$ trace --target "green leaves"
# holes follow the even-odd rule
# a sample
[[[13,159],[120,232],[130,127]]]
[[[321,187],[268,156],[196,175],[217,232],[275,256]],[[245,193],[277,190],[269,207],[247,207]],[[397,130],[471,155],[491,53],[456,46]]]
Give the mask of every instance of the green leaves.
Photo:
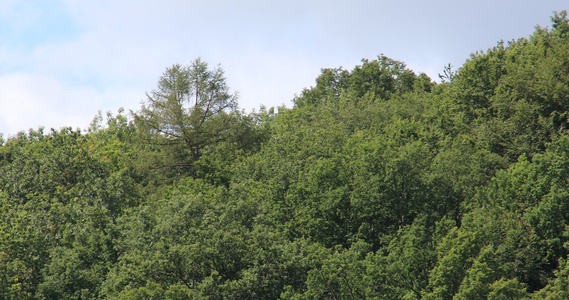
[[[234,111],[237,105],[237,96],[230,94],[221,67],[209,71],[207,63],[198,58],[188,66],[174,65],[166,70],[158,83],[158,88],[150,93],[140,112],[135,115],[135,119],[139,126],[148,130],[152,137],[151,141],[155,144],[166,146],[177,146],[186,151],[195,162],[200,156],[203,148],[226,138],[225,134],[230,126],[231,118],[230,114]],[[178,167],[183,165],[187,162],[178,162]]]
[[[117,115],[98,113],[86,134],[66,128],[45,134],[41,128],[0,141],[0,299],[325,299],[567,299],[569,239],[569,141],[567,130],[568,59],[565,12],[555,14],[553,30],[537,28],[535,35],[474,54],[458,72],[447,71],[447,82],[437,86],[425,74],[416,75],[402,63],[380,55],[376,60],[364,60],[352,70],[324,69],[314,86],[295,98],[295,107],[264,110],[247,114],[236,110],[236,96],[229,93],[221,68],[210,69],[199,59],[187,66],[178,65],[168,68],[132,121],[120,109]]]
[[[341,100],[350,97],[353,101],[358,102],[364,99],[370,99],[382,101],[392,98],[394,95],[403,94],[415,91],[421,92],[425,91],[430,92],[433,85],[429,77],[422,73],[418,76],[412,71],[406,68],[404,63],[387,57],[383,55],[379,55],[375,60],[362,59],[362,65],[358,65],[351,71],[340,68],[334,69],[323,69],[321,74],[316,80],[316,86],[312,88],[304,90],[301,96],[294,99],[295,107],[302,107],[306,105],[315,105],[327,103],[336,103]]]
[[[0,249],[5,254],[1,265],[6,274],[1,285],[8,298],[29,297],[43,297],[76,299],[97,297],[101,284],[110,264],[117,258],[113,248],[114,238],[113,220],[122,214],[123,209],[134,202],[129,200],[136,196],[126,191],[132,191],[131,181],[122,176],[115,176],[117,168],[107,166],[107,160],[100,156],[90,137],[69,129],[61,131],[52,131],[49,135],[34,131],[7,141],[0,151],[6,154],[0,164],[0,186],[2,190],[1,204],[3,208],[0,217],[3,221]]]
[[[568,41],[563,29],[567,21],[565,14],[555,14],[553,30],[538,28],[534,34],[528,39],[523,38],[506,44],[502,41],[495,47],[485,52],[477,52],[459,69],[455,80],[449,89],[457,103],[466,114],[468,122],[473,129],[479,142],[493,152],[508,158],[511,162],[515,162],[520,155],[525,154],[530,157],[545,150],[545,145],[553,139],[555,135],[567,128],[567,99],[569,51],[566,46]]]

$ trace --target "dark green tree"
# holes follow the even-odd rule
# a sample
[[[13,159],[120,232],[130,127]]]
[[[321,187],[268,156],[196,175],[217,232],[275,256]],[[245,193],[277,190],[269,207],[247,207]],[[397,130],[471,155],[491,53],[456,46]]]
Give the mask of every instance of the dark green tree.
[[[23,133],[7,140],[0,150],[0,275],[0,299],[81,299],[96,298],[99,292],[99,285],[117,256],[114,246],[114,219],[121,215],[124,208],[131,205],[134,193],[133,183],[119,164],[115,163],[110,153],[118,152],[121,147],[117,144],[103,146],[103,141],[67,128],[46,134],[42,130]]]

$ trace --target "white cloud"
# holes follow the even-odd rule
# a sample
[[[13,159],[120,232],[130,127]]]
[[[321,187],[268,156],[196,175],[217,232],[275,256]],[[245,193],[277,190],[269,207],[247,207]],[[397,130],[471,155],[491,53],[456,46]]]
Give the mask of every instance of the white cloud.
[[[254,14],[259,22],[267,22],[268,28],[256,27],[258,21],[245,20],[246,25],[239,30],[228,25],[236,25],[247,12],[242,11],[241,17],[234,17],[234,9],[241,10],[246,8],[229,3],[220,11],[205,2],[155,1],[117,1],[84,2],[68,1],[70,16],[82,27],[77,36],[66,40],[38,45],[30,52],[21,52],[9,47],[1,48],[6,55],[2,63],[21,72],[17,74],[6,73],[0,79],[0,84],[7,89],[0,91],[1,112],[0,132],[12,132],[37,126],[56,127],[67,125],[85,126],[98,109],[106,110],[124,106],[128,109],[137,109],[146,92],[152,89],[165,68],[174,63],[188,63],[200,55],[212,65],[220,63],[227,72],[228,80],[233,90],[237,90],[241,96],[240,106],[247,109],[258,108],[261,103],[270,106],[285,104],[290,105],[290,100],[306,86],[312,83],[320,68],[316,63],[310,63],[299,49],[306,45],[292,43],[289,39],[299,28],[282,28],[270,23],[266,16]],[[267,36],[259,36],[246,30],[252,28]],[[282,25],[286,18],[280,17]],[[273,34],[272,29],[281,31]],[[4,105],[5,101],[13,104]]]
[[[490,0],[485,0],[475,7],[468,7],[455,1],[441,0],[426,4],[418,0],[392,1],[283,1],[277,2],[254,0],[161,0],[108,0],[92,1],[62,0],[50,17],[64,15],[73,29],[64,34],[52,33],[51,37],[29,47],[30,42],[8,43],[0,37],[0,132],[11,133],[33,127],[86,126],[97,110],[115,110],[119,107],[136,110],[147,91],[152,90],[165,68],[175,63],[187,64],[199,56],[212,65],[220,63],[226,71],[229,85],[241,94],[240,105],[248,110],[258,107],[262,103],[268,106],[286,104],[305,87],[312,85],[321,68],[343,67],[349,69],[365,58],[373,59],[381,53],[406,63],[417,72],[426,72],[434,79],[449,61],[458,68],[471,52],[493,46],[498,39],[529,35],[527,22],[531,27],[537,22],[548,24],[548,17],[554,6],[567,0],[545,0],[536,4],[524,1],[513,10],[505,6],[490,7]],[[33,25],[39,1],[24,5],[21,1],[0,0],[0,26],[16,27],[9,39],[22,38],[17,34]],[[61,26],[53,29],[47,21],[45,30],[62,30]]]
[[[85,129],[100,108],[99,105],[104,98],[108,109],[116,111],[121,106],[116,104],[125,102],[122,98],[134,98],[136,92],[125,90],[100,92],[88,86],[65,86],[53,78],[32,74],[18,73],[0,77],[0,89],[2,93],[2,106],[0,110],[0,126],[5,134],[14,134],[20,131],[41,127],[57,129],[68,126]]]

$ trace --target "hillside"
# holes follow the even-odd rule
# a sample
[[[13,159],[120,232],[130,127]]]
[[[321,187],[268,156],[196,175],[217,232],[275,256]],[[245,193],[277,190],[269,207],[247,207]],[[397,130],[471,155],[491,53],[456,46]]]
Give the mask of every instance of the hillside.
[[[314,86],[299,93],[292,108],[271,108],[249,113],[238,110],[237,95],[226,85],[223,71],[197,59],[186,66],[177,64],[167,69],[140,109],[97,115],[88,131],[34,129],[0,141],[0,299],[569,299],[569,120],[569,22],[566,11],[553,15],[551,28],[536,28],[534,35],[474,53],[459,69],[446,68],[440,83],[407,68],[404,63],[381,55],[374,59],[365,59],[353,69],[323,69]]]

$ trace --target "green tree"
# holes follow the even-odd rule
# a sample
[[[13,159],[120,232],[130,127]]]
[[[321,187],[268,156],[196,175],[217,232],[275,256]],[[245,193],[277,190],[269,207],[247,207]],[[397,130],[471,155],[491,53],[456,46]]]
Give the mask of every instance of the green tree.
[[[422,73],[418,76],[411,70],[406,67],[405,63],[390,58],[380,54],[375,60],[362,59],[362,65],[357,65],[353,70],[349,71],[342,68],[326,69],[322,69],[322,73],[316,80],[316,86],[303,91],[302,95],[294,99],[295,106],[300,107],[307,105],[323,103],[329,102],[332,103],[338,102],[342,97],[351,96],[353,101],[360,101],[364,99],[383,100],[388,100],[396,94],[401,94],[416,91],[425,91],[429,92],[434,85],[428,76]]]
[[[113,221],[122,214],[124,208],[132,204],[133,186],[127,175],[107,157],[101,154],[113,152],[111,147],[104,152],[90,136],[67,128],[46,134],[41,130],[22,133],[6,142],[0,149],[0,247],[0,299],[40,298],[59,299],[84,299],[97,297],[100,284],[105,277],[109,267],[117,258],[114,248],[115,231]]]
[[[521,154],[525,154],[531,158],[534,154],[543,152],[547,143],[557,134],[569,128],[568,102],[569,86],[569,49],[566,45],[569,41],[567,12],[561,12],[552,17],[553,29],[542,28],[538,27],[531,37],[523,38],[505,43],[501,41],[496,46],[484,52],[476,52],[458,71],[447,91],[454,100],[454,105],[459,107],[478,143],[491,151],[507,158],[513,164]]]
[[[223,70],[219,67],[210,70],[207,63],[198,58],[187,66],[176,64],[166,70],[159,81],[157,89],[147,94],[147,98],[140,111],[134,114],[136,123],[148,134],[148,140],[151,144],[166,148],[177,154],[173,161],[163,164],[167,166],[190,167],[201,155],[204,147],[217,143],[227,138],[232,122],[232,115],[237,107],[237,94],[231,94]]]

